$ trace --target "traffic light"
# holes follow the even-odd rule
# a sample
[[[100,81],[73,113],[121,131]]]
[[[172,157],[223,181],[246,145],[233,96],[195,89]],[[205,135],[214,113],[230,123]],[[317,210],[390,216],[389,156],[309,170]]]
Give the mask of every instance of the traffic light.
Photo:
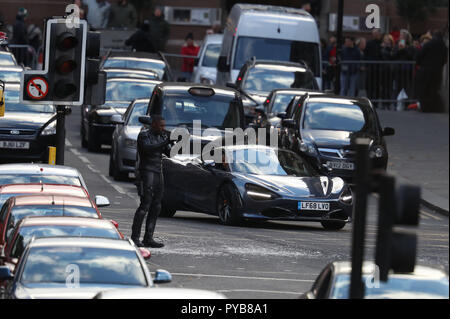
[[[85,62],[87,30],[87,23],[83,20],[79,21],[78,27],[67,24],[66,19],[49,19],[46,24],[45,47],[45,59],[43,71],[29,70],[23,72],[22,81],[22,86],[21,101],[31,101],[36,104],[47,104],[50,102],[56,105],[82,105],[84,97]]]
[[[105,100],[106,84],[106,72],[99,71],[101,62],[100,51],[100,32],[89,31],[87,37],[86,58],[85,81],[85,88],[84,105],[99,105],[104,104]]]
[[[397,189],[395,186],[395,178],[386,174],[382,174],[378,176],[379,190],[379,213],[375,263],[379,268],[381,281],[387,281],[389,270],[393,270],[395,272],[406,273],[414,271],[416,257],[417,237],[414,232],[408,232],[394,229],[395,226],[418,226],[421,194],[420,187],[409,185],[400,185]]]

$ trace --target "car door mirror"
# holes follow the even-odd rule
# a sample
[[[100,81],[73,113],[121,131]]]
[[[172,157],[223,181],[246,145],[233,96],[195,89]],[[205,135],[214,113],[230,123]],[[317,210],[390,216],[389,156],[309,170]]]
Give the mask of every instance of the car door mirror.
[[[282,125],[285,127],[295,129],[297,129],[297,124],[295,120],[293,119],[283,119],[282,121]]]
[[[159,269],[157,271],[156,269],[155,277],[153,281],[153,282],[157,284],[168,283],[172,281],[172,277],[170,273],[168,271]]]
[[[285,119],[287,116],[286,112],[279,112],[275,115],[278,117],[282,119]]]
[[[227,82],[226,85],[226,86],[237,90],[238,88],[238,87],[235,83],[231,82]]]
[[[395,129],[390,127],[385,127],[383,130],[382,134],[384,135],[382,136],[390,136],[395,135]]]
[[[143,247],[140,247],[138,248],[140,253],[142,257],[146,260],[150,259],[151,255],[150,249],[149,251],[148,249]]]
[[[95,203],[97,206],[98,207],[102,207],[109,206],[110,204],[109,199],[107,197],[99,195],[96,195],[95,198]]]
[[[150,116],[139,116],[139,122],[142,124],[151,125],[151,123],[152,121]]]
[[[229,65],[227,63],[227,57],[225,56],[219,56],[218,62],[217,64],[217,68],[219,72],[228,72],[229,70]]]
[[[124,124],[124,122],[121,115],[119,114],[115,114],[111,116],[111,123],[116,124]]]
[[[0,266],[0,280],[2,281],[6,280],[10,280],[14,278],[13,274],[11,272],[10,268],[7,266]]]

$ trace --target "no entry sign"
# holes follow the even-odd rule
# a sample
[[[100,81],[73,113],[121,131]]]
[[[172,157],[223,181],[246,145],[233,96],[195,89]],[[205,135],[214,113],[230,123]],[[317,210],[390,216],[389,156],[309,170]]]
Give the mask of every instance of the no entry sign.
[[[49,87],[48,83],[45,78],[37,76],[38,77],[33,77],[29,79],[26,85],[26,91],[28,95],[31,99],[38,100],[44,99],[48,92]]]

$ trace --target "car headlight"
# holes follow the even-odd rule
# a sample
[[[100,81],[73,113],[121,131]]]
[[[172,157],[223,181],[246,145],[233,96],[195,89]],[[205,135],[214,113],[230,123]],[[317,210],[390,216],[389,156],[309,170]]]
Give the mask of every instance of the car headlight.
[[[246,190],[246,194],[251,198],[255,200],[269,200],[275,198],[279,196],[275,193],[267,189],[266,188],[251,184],[246,184],[245,186]]]
[[[136,148],[137,146],[137,140],[126,138],[125,141],[125,146],[128,148]]]
[[[353,195],[350,189],[347,189],[340,195],[339,200],[344,203],[350,205],[352,204],[353,200]]]
[[[300,151],[311,155],[317,155],[317,151],[313,144],[302,141],[301,140],[299,147]]]
[[[340,192],[344,186],[344,181],[339,177],[336,177],[332,178],[332,194],[335,194]]]
[[[55,135],[56,133],[56,121],[54,121],[48,125],[41,131],[40,135],[45,136],[51,135]]]
[[[369,157],[372,158],[379,158],[383,157],[384,153],[384,151],[382,147],[380,146],[375,146],[377,147],[373,147],[369,152]]]

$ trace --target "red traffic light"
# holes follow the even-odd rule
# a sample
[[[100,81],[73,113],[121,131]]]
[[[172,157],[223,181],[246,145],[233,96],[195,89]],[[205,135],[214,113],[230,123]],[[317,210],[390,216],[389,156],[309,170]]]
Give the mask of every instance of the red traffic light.
[[[65,32],[58,36],[57,43],[57,47],[59,50],[66,51],[73,48],[77,46],[78,42],[78,40],[72,33],[68,32]]]

